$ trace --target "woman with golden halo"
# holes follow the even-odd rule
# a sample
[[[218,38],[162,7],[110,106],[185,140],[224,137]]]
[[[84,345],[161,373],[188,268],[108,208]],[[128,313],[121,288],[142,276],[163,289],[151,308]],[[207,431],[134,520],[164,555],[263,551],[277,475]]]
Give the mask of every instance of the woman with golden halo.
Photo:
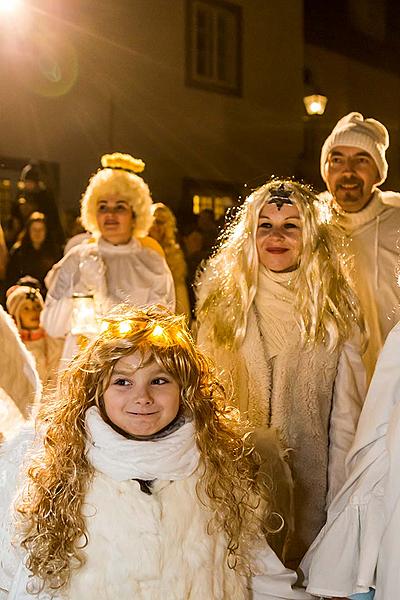
[[[227,231],[218,249],[206,265],[197,282],[197,314],[200,344],[214,359],[242,414],[247,416],[252,427],[276,428],[284,448],[288,449],[294,482],[294,501],[293,518],[283,552],[284,563],[296,566],[324,523],[326,503],[340,487],[345,476],[344,459],[351,445],[365,393],[365,375],[360,356],[360,331],[364,331],[355,295],[349,283],[338,246],[327,227],[320,222],[316,197],[308,187],[292,181],[277,179],[265,184],[251,194]]]
[[[63,357],[72,357],[75,344],[70,335],[73,304],[72,299],[73,293],[93,295],[97,313],[102,315],[112,306],[122,302],[128,302],[138,306],[160,303],[174,310],[175,297],[172,277],[159,244],[147,235],[153,221],[152,202],[148,186],[137,173],[143,171],[145,163],[126,154],[115,153],[110,155],[104,155],[101,160],[102,167],[91,179],[82,199],[81,208],[82,225],[94,235],[92,239],[72,248],[62,260],[53,267],[45,280],[49,290],[42,317],[44,328],[53,337],[68,337]]]
[[[1,506],[0,583],[9,600],[32,597],[71,600],[105,600],[111,597],[121,600],[248,600],[304,600],[310,598],[303,590],[292,587],[297,575],[283,567],[264,539],[269,527],[267,491],[256,482],[259,464],[238,419],[237,411],[227,406],[224,391],[214,376],[211,364],[193,343],[183,318],[158,308],[138,309],[118,307],[104,319],[102,331],[72,362],[62,376],[57,397],[41,406],[31,453],[25,455],[29,434],[19,441],[20,454],[25,454],[21,484],[17,495],[11,530],[7,517],[8,501],[15,496],[11,485],[18,467],[16,444],[2,457]],[[18,554],[12,554],[11,539],[17,544]]]
[[[184,255],[182,249],[176,239],[177,227],[176,219],[174,214],[170,208],[161,202],[152,205],[154,220],[149,235],[159,243],[164,251],[167,263],[171,271],[174,280],[176,300],[176,310],[177,314],[185,314],[189,320],[191,315],[188,291],[186,281],[187,271],[187,267]]]

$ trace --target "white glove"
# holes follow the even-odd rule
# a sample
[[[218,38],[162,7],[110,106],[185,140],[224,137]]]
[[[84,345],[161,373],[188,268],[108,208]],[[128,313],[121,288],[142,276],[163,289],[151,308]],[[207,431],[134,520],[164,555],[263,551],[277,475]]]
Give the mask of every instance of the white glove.
[[[105,295],[106,289],[105,276],[106,268],[102,259],[98,252],[92,250],[85,253],[81,258],[79,265],[79,282],[78,284],[80,289],[75,291],[80,291],[95,294]]]

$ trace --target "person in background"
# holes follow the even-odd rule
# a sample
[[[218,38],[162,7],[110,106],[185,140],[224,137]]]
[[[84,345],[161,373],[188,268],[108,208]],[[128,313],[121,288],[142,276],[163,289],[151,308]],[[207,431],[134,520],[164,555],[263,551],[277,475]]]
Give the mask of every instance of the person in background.
[[[58,245],[63,246],[65,241],[65,237],[61,223],[57,205],[53,194],[43,181],[42,170],[39,164],[35,161],[31,161],[22,169],[18,186],[20,191],[11,207],[11,215],[17,217],[25,226],[30,216],[34,212],[40,212],[45,214],[53,239]]]
[[[207,250],[205,247],[203,235],[197,227],[197,220],[192,220],[192,221],[184,223],[182,227],[182,248],[187,266],[187,273],[186,282],[189,296],[189,300],[191,309],[192,319],[195,319],[195,295],[193,287],[197,271],[201,263],[209,257]]]
[[[126,154],[116,153],[104,155],[101,160],[102,166],[90,180],[82,199],[81,210],[82,223],[85,229],[93,233],[92,243],[83,243],[72,248],[64,258],[54,266],[46,279],[48,291],[42,317],[42,325],[51,337],[67,337],[67,343],[64,349],[64,358],[70,358],[76,350],[77,338],[71,332],[72,323],[71,319],[74,306],[73,295],[78,294],[92,298],[93,309],[99,317],[113,306],[121,302],[128,302],[137,306],[160,304],[175,309],[175,296],[173,280],[160,245],[147,235],[153,221],[152,202],[148,186],[138,174],[144,170],[144,162]]]
[[[332,229],[319,221],[318,201],[311,189],[294,181],[276,179],[262,186],[249,196],[225,234],[220,246],[201,272],[196,286],[198,339],[201,348],[212,356],[240,411],[259,432],[259,443],[263,448],[272,427],[276,431],[284,449],[289,449],[288,458],[294,481],[294,507],[286,516],[289,528],[282,553],[285,564],[296,567],[325,522],[327,506],[345,479],[345,457],[351,446],[366,391],[366,379],[361,357],[360,341],[363,324],[355,294],[350,284]]]
[[[400,318],[400,290],[398,282],[399,254],[398,246],[400,226],[400,194],[389,191],[381,191],[378,187],[386,181],[388,167],[385,154],[389,144],[388,130],[379,121],[369,118],[365,119],[360,113],[352,112],[339,120],[322,147],[320,167],[322,176],[328,191],[320,195],[326,217],[341,228],[347,242],[349,254],[353,256],[354,263],[352,275],[369,334],[369,341],[364,358],[369,380],[373,373],[377,357],[390,330]]]
[[[218,235],[218,229],[213,210],[211,209],[202,209],[198,215],[197,224],[197,228],[201,233],[203,237],[203,250],[207,252],[207,257],[211,254],[213,248],[216,243]]]
[[[164,251],[167,263],[171,271],[174,280],[176,301],[176,313],[186,315],[190,320],[190,308],[188,292],[186,283],[187,271],[187,267],[184,255],[182,250],[176,239],[177,227],[175,215],[164,203],[157,203],[152,206],[153,211],[154,221],[149,231],[149,235],[158,242]]]
[[[258,482],[259,461],[236,412],[232,410],[207,358],[195,347],[182,317],[152,307],[142,310],[117,306],[103,321],[102,331],[70,364],[62,377],[57,396],[42,405],[37,420],[35,441],[29,431],[2,454],[0,468],[5,475],[0,480],[0,589],[18,599],[38,592],[38,598],[104,600],[112,597],[122,600],[308,600],[308,593],[294,587],[297,575],[284,568],[265,540],[270,510],[268,495]],[[32,444],[36,451],[34,456],[25,453]],[[23,461],[21,478],[15,481]]]
[[[22,220],[18,217],[9,215],[5,220],[3,224],[3,229],[4,237],[7,249],[10,250],[17,240],[21,233],[23,229],[23,225]]]
[[[49,386],[55,387],[57,379],[57,371],[63,346],[63,340],[49,337],[40,325],[40,315],[44,306],[44,302],[39,290],[35,288],[24,285],[17,285],[10,288],[7,293],[7,299],[6,303],[8,312],[13,318],[17,326],[20,337],[29,351],[33,354],[37,370],[42,383],[45,389]]]
[[[45,215],[39,212],[34,212],[30,216],[27,222],[25,231],[19,241],[15,243],[10,252],[7,270],[7,281],[9,286],[14,285],[19,278],[28,275],[40,281],[42,295],[46,296],[46,288],[44,282],[45,277],[55,263],[59,261],[62,255],[62,251],[61,246],[54,242]]]

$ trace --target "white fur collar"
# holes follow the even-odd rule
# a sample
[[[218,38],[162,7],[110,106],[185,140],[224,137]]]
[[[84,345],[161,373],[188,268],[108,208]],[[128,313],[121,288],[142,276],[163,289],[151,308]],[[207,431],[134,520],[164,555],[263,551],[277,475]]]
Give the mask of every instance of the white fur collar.
[[[87,444],[87,458],[96,470],[105,474],[115,480],[122,481],[133,479],[152,480],[156,479],[169,480],[180,480],[189,477],[197,468],[199,461],[199,452],[196,445],[194,427],[192,422],[187,423],[166,437],[152,441],[148,440],[144,441],[126,439],[111,428],[102,418],[97,407],[93,406],[86,411],[86,426],[91,438]]]

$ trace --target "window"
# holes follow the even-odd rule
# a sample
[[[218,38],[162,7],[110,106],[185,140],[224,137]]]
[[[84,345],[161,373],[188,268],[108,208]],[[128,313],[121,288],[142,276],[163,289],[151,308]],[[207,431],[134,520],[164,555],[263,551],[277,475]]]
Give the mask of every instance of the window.
[[[226,211],[234,206],[235,202],[234,197],[230,196],[211,196],[194,194],[192,199],[192,203],[193,213],[199,215],[204,209],[210,209],[213,211],[215,219],[218,220],[225,215]]]
[[[186,28],[187,32],[186,49],[186,81],[187,85],[223,93],[237,95],[241,95],[241,47],[242,11],[240,6],[219,0],[187,0],[187,18]]]
[[[187,217],[200,214],[203,210],[208,209],[212,210],[217,221],[223,217],[228,209],[238,205],[240,195],[242,191],[242,186],[238,184],[223,182],[185,178],[183,182],[183,193],[185,209],[180,211],[182,214],[186,213]]]

